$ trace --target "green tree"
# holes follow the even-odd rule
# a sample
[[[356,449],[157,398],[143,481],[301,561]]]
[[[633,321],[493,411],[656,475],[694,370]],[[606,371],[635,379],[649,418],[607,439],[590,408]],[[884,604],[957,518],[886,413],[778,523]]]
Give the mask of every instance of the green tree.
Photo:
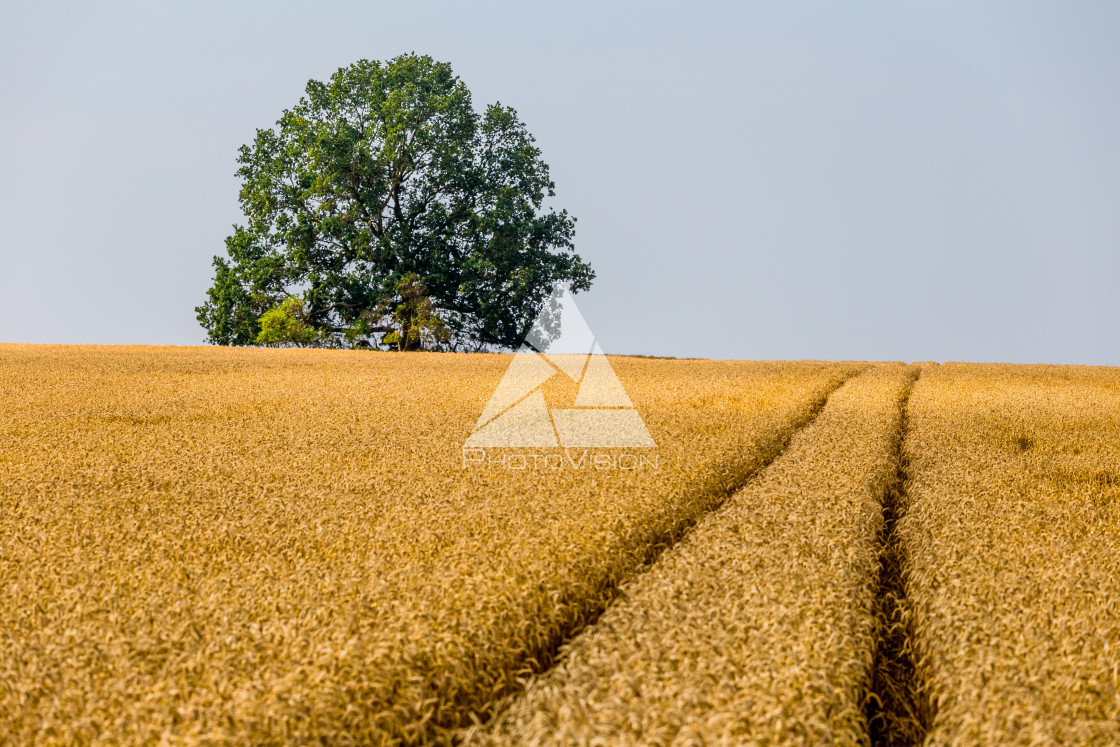
[[[410,273],[399,279],[395,286],[396,297],[384,301],[370,317],[377,326],[388,326],[391,330],[381,340],[382,344],[390,345],[399,350],[420,350],[426,348],[436,348],[450,341],[451,332],[446,323],[438,314],[426,289],[418,275]]]
[[[306,313],[302,299],[290,297],[262,314],[259,320],[259,331],[254,341],[258,345],[296,346],[301,347],[312,345],[319,341],[320,333],[306,322]]]
[[[514,347],[521,342],[541,305],[556,283],[566,283],[574,293],[589,288],[595,273],[574,251],[574,217],[543,205],[555,193],[548,167],[515,110],[496,103],[476,113],[468,90],[447,64],[409,53],[385,63],[363,60],[337,71],[327,82],[310,81],[298,105],[284,112],[274,129],[259,130],[253,143],[239,149],[240,203],[246,219],[226,241],[227,257],[215,257],[215,280],[205,304],[195,309],[213,344],[254,344],[260,331],[262,314],[291,295],[303,298],[306,324],[318,333],[321,344],[352,346],[377,345],[402,326],[371,321],[388,304],[401,304],[401,279],[424,289],[430,320],[440,319],[446,340],[423,334],[403,349],[437,345]]]

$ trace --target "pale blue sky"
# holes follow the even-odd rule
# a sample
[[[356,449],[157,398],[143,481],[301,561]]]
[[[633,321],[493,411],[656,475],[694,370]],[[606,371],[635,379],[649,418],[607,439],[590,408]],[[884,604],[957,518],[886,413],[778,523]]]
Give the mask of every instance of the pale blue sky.
[[[237,148],[298,100],[306,83],[360,58],[385,59],[411,50],[451,62],[480,105],[496,100],[514,106],[537,138],[557,184],[556,204],[578,216],[576,247],[599,273],[593,290],[576,298],[606,352],[756,359],[785,358],[947,360],[1120,364],[1120,7],[1119,3],[736,3],[732,4],[568,3],[551,5],[418,3],[104,4],[3,2],[0,13],[0,341],[199,344],[205,337],[193,314],[211,280],[210,261],[239,215],[234,174]]]

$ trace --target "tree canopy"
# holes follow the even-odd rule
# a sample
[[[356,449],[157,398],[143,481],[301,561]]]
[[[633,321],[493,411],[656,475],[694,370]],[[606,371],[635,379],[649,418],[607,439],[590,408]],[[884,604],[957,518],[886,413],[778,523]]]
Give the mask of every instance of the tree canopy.
[[[264,339],[276,342],[276,322],[298,313],[298,344],[450,348],[515,347],[522,342],[539,308],[557,283],[576,291],[588,289],[595,273],[574,251],[574,216],[543,205],[546,197],[554,197],[554,184],[533,138],[512,108],[495,103],[476,113],[468,89],[447,64],[409,53],[384,63],[364,60],[338,70],[327,82],[309,81],[304,98],[239,152],[240,204],[246,218],[226,240],[226,256],[214,257],[215,277],[206,302],[195,310],[212,344],[255,344]],[[271,311],[269,332],[262,337],[262,318]]]

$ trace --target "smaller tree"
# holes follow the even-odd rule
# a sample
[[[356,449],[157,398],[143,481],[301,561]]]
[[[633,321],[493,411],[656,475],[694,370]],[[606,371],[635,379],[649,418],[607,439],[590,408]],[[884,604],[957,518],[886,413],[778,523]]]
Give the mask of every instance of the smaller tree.
[[[438,348],[446,344],[451,338],[451,332],[445,321],[438,313],[419,275],[407,272],[394,284],[395,296],[382,302],[372,314],[363,319],[363,326],[372,329],[390,329],[381,340],[381,344],[393,346],[400,351],[418,350]]]
[[[319,333],[306,322],[307,314],[303,301],[297,297],[289,297],[276,306],[263,313],[260,319],[260,331],[254,340],[257,345],[282,346],[292,345],[302,347],[316,344],[320,337]]]

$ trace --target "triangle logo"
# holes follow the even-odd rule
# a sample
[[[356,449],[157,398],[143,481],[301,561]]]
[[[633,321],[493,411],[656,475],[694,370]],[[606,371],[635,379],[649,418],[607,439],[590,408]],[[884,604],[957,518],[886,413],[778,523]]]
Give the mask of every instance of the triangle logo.
[[[617,376],[577,308],[568,288],[556,287],[541,309],[525,342],[517,352],[482,413],[463,448],[510,447],[656,447],[655,443]],[[572,408],[549,410],[541,387],[556,374],[566,376],[579,386]]]

